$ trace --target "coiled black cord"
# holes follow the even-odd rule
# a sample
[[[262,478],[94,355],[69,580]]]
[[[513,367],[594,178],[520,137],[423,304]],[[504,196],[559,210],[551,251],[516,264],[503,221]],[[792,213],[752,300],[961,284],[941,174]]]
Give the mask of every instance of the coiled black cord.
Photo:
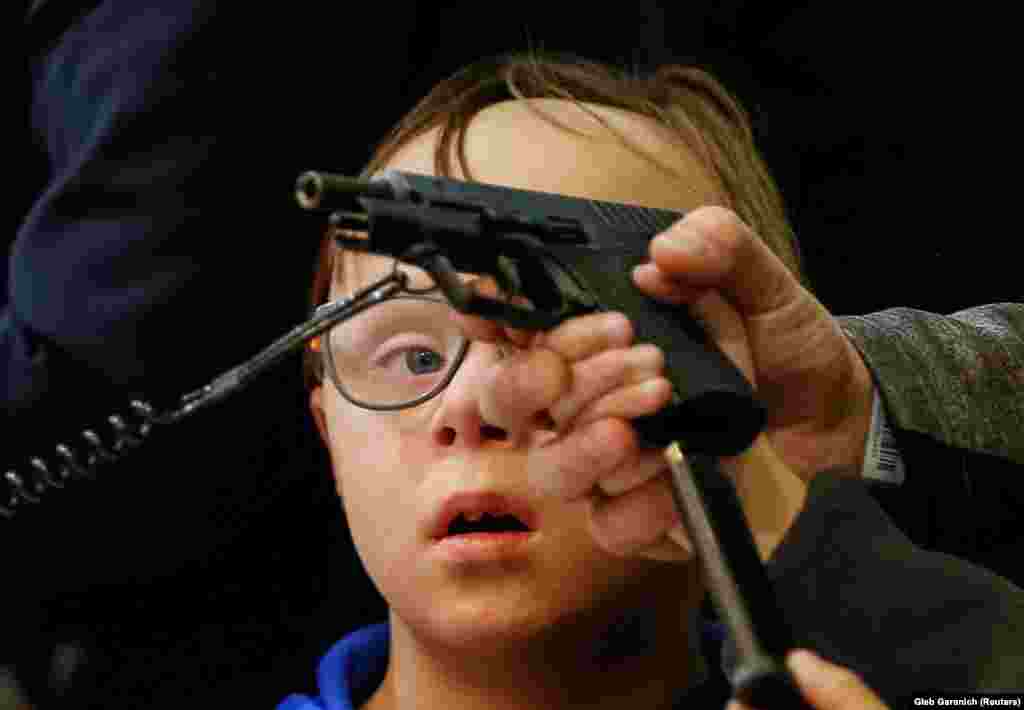
[[[106,440],[93,428],[83,430],[78,440],[68,443],[58,443],[51,457],[32,457],[20,468],[7,470],[0,481],[0,518],[12,519],[23,507],[40,503],[51,489],[63,489],[70,480],[96,479],[98,469],[103,465],[114,462],[130,451],[140,446],[150,434],[157,419],[152,406],[147,402],[135,400],[130,403],[131,412],[127,415],[110,415],[105,424]]]

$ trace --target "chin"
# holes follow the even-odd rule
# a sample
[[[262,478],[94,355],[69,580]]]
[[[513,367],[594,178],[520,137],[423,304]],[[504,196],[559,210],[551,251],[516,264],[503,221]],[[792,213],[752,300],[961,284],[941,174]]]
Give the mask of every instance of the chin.
[[[430,611],[411,616],[402,615],[404,623],[411,628],[412,634],[431,644],[439,644],[452,653],[471,653],[475,657],[504,653],[525,646],[551,633],[559,616],[536,601],[531,603],[520,599],[498,599],[493,596],[486,598],[479,596],[471,599],[467,598],[439,602]]]

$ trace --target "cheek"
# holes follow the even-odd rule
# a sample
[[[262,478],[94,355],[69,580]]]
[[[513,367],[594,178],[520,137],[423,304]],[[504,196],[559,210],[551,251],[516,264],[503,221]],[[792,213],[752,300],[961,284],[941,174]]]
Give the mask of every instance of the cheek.
[[[355,407],[338,395],[329,399],[325,407],[330,444],[329,448],[335,476],[339,487],[357,485],[359,481],[373,481],[375,486],[389,479],[404,476],[411,482],[416,482],[416,469],[428,465],[430,453],[430,436],[422,430],[422,423],[410,421],[417,412],[413,410],[394,412],[376,412]]]
[[[378,588],[382,590],[394,585],[389,579],[403,576],[403,570],[407,571],[416,538],[418,482],[427,461],[424,449],[426,437],[410,435],[401,424],[404,412],[386,413],[364,410],[353,406],[339,396],[325,404],[328,426],[333,473],[356,550],[368,574]]]
[[[396,443],[393,439],[394,435],[381,421],[387,418],[378,413],[355,407],[336,396],[325,408],[328,423],[329,445],[334,477],[338,491],[343,498],[369,489],[364,483],[371,480],[381,484],[381,474],[393,466],[390,455],[396,448]]]

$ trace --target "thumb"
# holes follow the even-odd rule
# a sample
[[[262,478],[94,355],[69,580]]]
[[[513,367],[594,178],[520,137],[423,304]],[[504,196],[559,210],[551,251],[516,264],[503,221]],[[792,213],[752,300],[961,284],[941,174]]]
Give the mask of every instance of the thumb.
[[[779,309],[800,298],[802,287],[797,278],[771,249],[733,212],[722,207],[710,206],[696,209],[650,242],[650,255],[662,278],[661,289],[653,276],[649,280],[653,291],[670,291],[673,285],[678,293],[656,293],[677,301],[691,302],[708,289],[716,289],[746,318]]]
[[[878,695],[868,688],[856,674],[847,669],[828,662],[809,651],[801,649],[791,652],[786,659],[786,664],[793,673],[802,693],[811,705],[818,710],[889,710]]]

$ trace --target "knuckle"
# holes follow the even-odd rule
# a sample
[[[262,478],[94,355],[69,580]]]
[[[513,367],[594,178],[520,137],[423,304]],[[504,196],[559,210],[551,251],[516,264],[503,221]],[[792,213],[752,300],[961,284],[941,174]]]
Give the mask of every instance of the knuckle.
[[[635,436],[615,419],[604,419],[592,423],[584,429],[577,445],[577,460],[586,466],[586,470],[594,473],[607,471],[615,468],[635,452]]]
[[[533,411],[546,408],[567,390],[571,382],[571,375],[564,361],[550,350],[539,350],[532,353],[528,358],[502,363],[493,372],[493,383],[491,388],[497,397],[513,405],[521,405]]]
[[[612,350],[607,350],[583,361],[571,365],[572,379],[570,387],[551,408],[554,417],[566,427],[586,412],[590,414],[581,424],[593,421],[603,408],[598,405],[619,387],[642,381],[651,377],[644,369],[657,364],[658,353],[647,348],[640,353],[641,363],[634,349],[617,348]]]
[[[632,341],[633,335],[632,324],[624,314],[616,312],[601,312],[572,318],[546,334],[540,342],[545,347],[556,351],[571,361],[583,359],[602,349],[618,346],[626,346]]]
[[[623,348],[603,353],[592,360],[592,362],[583,364],[580,370],[586,370],[582,372],[580,394],[588,398],[592,399],[611,391],[622,384],[626,379],[630,369],[629,352]]]
[[[625,464],[601,479],[598,484],[601,490],[608,496],[615,496],[620,495],[647,482],[659,473],[663,463],[660,452],[640,452],[632,458]]]
[[[548,468],[560,479],[559,496],[569,502],[580,499],[592,491],[597,480],[609,471],[613,470],[631,455],[631,451],[636,448],[635,437],[628,426],[620,426],[612,418],[592,423],[568,436],[562,441],[544,451],[536,461],[537,466],[548,461]]]
[[[645,344],[631,348],[607,351],[573,366],[573,387],[563,409],[575,411],[575,416],[582,416],[585,411],[589,415],[584,422],[612,416],[624,416],[616,413],[621,409],[635,410],[636,386],[661,376],[664,368],[665,356],[657,346]]]
[[[554,351],[546,348],[532,351],[527,358],[519,361],[518,375],[524,383],[533,383],[544,392],[545,407],[571,388],[572,380],[571,369],[566,361]]]
[[[604,428],[599,426],[592,426],[587,428],[576,444],[574,460],[576,472],[581,473],[603,471],[609,462]]]

